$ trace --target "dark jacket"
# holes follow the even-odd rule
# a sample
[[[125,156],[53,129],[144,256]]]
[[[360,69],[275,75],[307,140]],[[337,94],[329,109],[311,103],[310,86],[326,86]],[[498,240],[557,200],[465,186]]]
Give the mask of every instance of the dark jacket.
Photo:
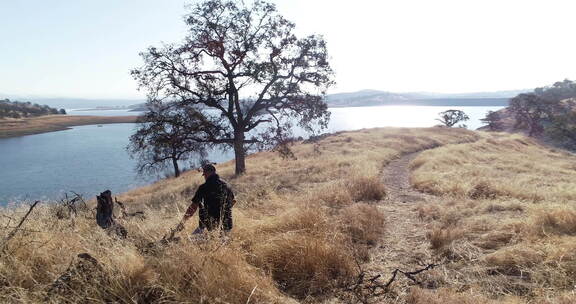
[[[199,208],[200,228],[204,228],[211,230],[221,227],[224,230],[228,230],[232,229],[232,203],[234,199],[234,195],[231,189],[224,181],[220,179],[218,175],[214,174],[208,178],[204,184],[200,185],[192,199],[193,204],[197,204]]]

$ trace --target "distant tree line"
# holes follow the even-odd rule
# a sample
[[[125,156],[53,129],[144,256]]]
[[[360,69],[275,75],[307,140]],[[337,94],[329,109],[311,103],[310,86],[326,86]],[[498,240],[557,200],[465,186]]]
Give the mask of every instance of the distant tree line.
[[[60,109],[52,108],[46,105],[40,105],[36,103],[15,101],[10,101],[9,99],[0,100],[0,118],[18,118],[33,117],[45,115],[56,114],[66,114],[66,111],[64,109]]]
[[[543,135],[557,140],[566,146],[572,148],[576,148],[576,81],[566,80],[554,83],[552,86],[537,88],[533,92],[520,94],[510,100],[507,110],[512,116],[514,123],[512,127],[517,130],[525,130],[529,136],[534,137]],[[502,115],[497,112],[489,112],[487,116],[483,120],[491,130],[497,130],[502,128]]]

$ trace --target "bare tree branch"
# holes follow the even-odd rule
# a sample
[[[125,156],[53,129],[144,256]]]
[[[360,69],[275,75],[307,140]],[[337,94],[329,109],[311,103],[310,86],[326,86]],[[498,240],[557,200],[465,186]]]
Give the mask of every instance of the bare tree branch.
[[[35,201],[29,208],[27,212],[21,219],[17,226],[11,231],[3,241],[0,252],[4,252],[5,251],[7,244],[16,234],[27,219],[28,217],[36,206],[41,202],[39,201]]]

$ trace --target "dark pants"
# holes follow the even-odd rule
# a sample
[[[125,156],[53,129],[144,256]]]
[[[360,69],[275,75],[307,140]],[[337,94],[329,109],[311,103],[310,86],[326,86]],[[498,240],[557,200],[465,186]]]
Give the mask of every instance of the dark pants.
[[[209,230],[210,231],[217,229],[221,229],[225,231],[231,230],[233,226],[232,216],[232,212],[231,208],[227,208],[222,212],[220,217],[213,217],[208,214],[206,214],[205,218],[200,220],[200,228]]]

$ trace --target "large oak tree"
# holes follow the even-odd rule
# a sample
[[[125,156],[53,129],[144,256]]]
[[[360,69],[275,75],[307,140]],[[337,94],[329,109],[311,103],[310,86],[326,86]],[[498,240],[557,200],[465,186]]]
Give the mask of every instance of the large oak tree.
[[[324,98],[327,88],[333,84],[333,71],[329,65],[326,44],[322,37],[314,35],[298,39],[294,32],[295,25],[281,16],[274,5],[261,0],[248,4],[242,1],[207,0],[194,5],[185,19],[188,28],[187,35],[181,43],[166,44],[161,47],[151,47],[141,54],[145,64],[131,72],[141,88],[147,90],[149,103],[176,102],[194,105],[206,123],[208,132],[197,132],[192,136],[199,142],[222,144],[234,149],[236,162],[236,175],[246,171],[245,160],[247,147],[256,143],[261,147],[270,147],[281,143],[291,136],[291,130],[296,124],[307,131],[316,131],[326,127],[329,119],[329,114]]]

